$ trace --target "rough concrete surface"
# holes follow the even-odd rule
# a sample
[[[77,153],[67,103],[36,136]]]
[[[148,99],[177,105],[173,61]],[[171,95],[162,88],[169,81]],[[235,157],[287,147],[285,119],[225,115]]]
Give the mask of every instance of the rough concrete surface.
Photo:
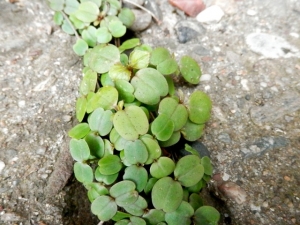
[[[206,128],[206,133],[201,140],[209,149],[216,175],[210,185],[211,195],[221,199],[223,206],[221,224],[283,224],[300,224],[300,50],[300,4],[298,0],[209,0],[205,1],[207,7],[217,5],[225,13],[216,15],[213,21],[211,13],[206,21],[203,15],[196,18],[189,18],[164,1],[156,1],[162,13],[162,22],[159,26],[154,22],[144,32],[137,34],[147,44],[166,47],[178,57],[189,54],[201,64],[203,74],[199,86],[181,86],[186,95],[197,89],[205,91],[213,101],[212,117]],[[74,106],[81,73],[82,62],[72,51],[73,38],[62,32],[52,21],[53,13],[42,0],[33,1],[21,0],[13,4],[3,0],[0,3],[0,143],[0,224],[37,224],[41,225],[78,224],[97,224],[97,220],[91,215],[84,188],[77,184],[72,176],[72,160],[68,153],[68,138],[66,133],[74,123]]]

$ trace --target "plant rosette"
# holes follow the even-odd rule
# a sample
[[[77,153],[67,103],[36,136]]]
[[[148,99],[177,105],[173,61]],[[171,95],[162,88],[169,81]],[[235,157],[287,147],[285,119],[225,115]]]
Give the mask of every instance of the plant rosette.
[[[153,49],[136,38],[127,40],[120,45],[118,39],[124,35],[134,20],[131,10],[122,7],[118,0],[92,0],[88,1],[64,0],[48,0],[50,7],[55,11],[54,20],[67,33],[76,35],[78,39],[73,48],[78,55],[83,57],[83,75],[79,88],[79,96],[76,102],[76,118],[80,122],[68,132],[70,138],[70,153],[74,160],[74,176],[87,188],[87,196],[91,203],[91,211],[102,221],[115,221],[115,224],[168,224],[172,225],[193,224],[217,224],[221,215],[215,208],[204,205],[199,193],[211,177],[213,169],[209,157],[202,157],[190,146],[186,145],[186,150],[191,154],[175,160],[172,156],[172,148],[164,149],[174,145],[182,139],[189,141],[196,141],[202,136],[205,124],[209,119],[212,105],[210,98],[203,92],[198,90],[186,97],[175,89],[175,80],[181,79],[193,85],[199,84],[201,70],[197,62],[189,56],[183,56],[178,62],[166,48],[160,47]],[[111,44],[112,39],[117,45]]]

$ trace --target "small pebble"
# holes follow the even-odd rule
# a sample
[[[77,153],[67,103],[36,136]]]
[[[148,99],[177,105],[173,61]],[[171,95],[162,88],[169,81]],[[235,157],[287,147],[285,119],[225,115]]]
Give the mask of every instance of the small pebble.
[[[18,105],[20,108],[24,108],[25,106],[26,105],[24,100],[20,100],[18,103]]]
[[[0,175],[2,171],[5,167],[5,163],[2,161],[0,161]]]
[[[231,139],[228,133],[223,133],[219,134],[218,138],[221,142],[225,143],[229,143],[227,144],[231,143]]]
[[[257,53],[260,54],[266,58],[283,58],[296,57],[300,57],[300,53],[298,49],[295,47],[291,45],[283,38],[279,36],[265,33],[252,33],[246,36],[246,42],[249,47],[252,51]]]
[[[288,176],[284,176],[284,180],[289,181],[291,181],[291,178]]]
[[[211,75],[209,74],[204,74],[200,77],[200,81],[210,81],[211,79]]]
[[[142,31],[149,27],[152,21],[152,16],[148,13],[141,10],[133,9],[132,10],[133,14],[134,12],[135,18],[139,18],[137,21],[136,19],[134,23],[130,28],[131,30],[136,31]]]
[[[247,11],[247,15],[251,16],[255,16],[257,13],[258,12],[252,9],[248,9]]]
[[[198,21],[202,23],[217,23],[221,20],[224,15],[224,13],[222,9],[218,6],[216,5],[214,5],[207,8],[203,11],[198,14],[196,18],[197,20]]]
[[[44,155],[46,151],[46,148],[45,147],[41,147],[37,149],[36,152],[36,153],[40,155]]]

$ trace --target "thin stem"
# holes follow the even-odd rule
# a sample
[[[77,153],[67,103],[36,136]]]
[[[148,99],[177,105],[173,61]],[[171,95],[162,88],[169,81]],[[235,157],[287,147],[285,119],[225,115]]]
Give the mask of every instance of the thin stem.
[[[62,14],[65,20],[68,22],[72,29],[77,39],[81,39],[80,38],[75,28],[71,22],[66,14],[62,11],[60,11]]]
[[[161,22],[153,13],[144,7],[136,3],[131,1],[132,0],[123,0],[123,1],[133,5],[145,11],[151,15],[155,20],[157,23],[158,24],[162,23]]]

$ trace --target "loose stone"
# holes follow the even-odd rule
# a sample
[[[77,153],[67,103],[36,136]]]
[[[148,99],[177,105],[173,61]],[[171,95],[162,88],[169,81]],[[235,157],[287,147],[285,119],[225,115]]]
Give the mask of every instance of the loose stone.
[[[294,46],[290,45],[285,39],[279,36],[265,33],[252,33],[246,36],[246,42],[249,47],[252,51],[257,53],[260,54],[266,58],[282,58],[299,57],[300,59],[300,53],[298,49]]]
[[[224,15],[224,13],[222,9],[218,6],[217,5],[213,5],[213,6],[206,8],[205,10],[198,14],[196,18],[197,20],[198,21],[202,23],[217,23],[221,20]]]

